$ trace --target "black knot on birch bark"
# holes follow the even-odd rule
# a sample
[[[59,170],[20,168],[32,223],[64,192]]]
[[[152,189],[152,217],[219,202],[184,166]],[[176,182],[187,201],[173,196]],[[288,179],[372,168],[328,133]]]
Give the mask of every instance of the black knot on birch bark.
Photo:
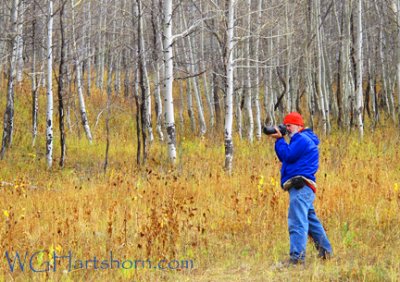
[[[170,139],[172,144],[176,144],[175,128],[175,126],[173,125],[171,125],[166,128],[167,129],[167,133]]]

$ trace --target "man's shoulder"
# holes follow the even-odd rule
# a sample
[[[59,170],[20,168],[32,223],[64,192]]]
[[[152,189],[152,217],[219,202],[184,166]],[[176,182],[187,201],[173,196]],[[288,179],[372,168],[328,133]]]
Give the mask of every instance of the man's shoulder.
[[[308,142],[312,144],[310,145],[314,145],[318,146],[320,142],[318,136],[310,129],[305,129],[298,133],[301,133],[297,135],[306,142]]]

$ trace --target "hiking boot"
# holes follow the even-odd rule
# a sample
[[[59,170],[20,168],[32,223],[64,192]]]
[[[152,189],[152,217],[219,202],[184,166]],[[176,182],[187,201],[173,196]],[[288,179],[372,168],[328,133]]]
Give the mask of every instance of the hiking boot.
[[[295,267],[295,268],[299,267],[303,267],[303,269],[305,265],[305,261],[303,260],[288,259],[288,260],[283,261],[279,262],[275,265],[274,269],[279,270],[287,269]]]
[[[319,258],[323,260],[330,260],[328,259],[332,258],[333,254],[322,248],[319,248],[319,252],[318,257]]]

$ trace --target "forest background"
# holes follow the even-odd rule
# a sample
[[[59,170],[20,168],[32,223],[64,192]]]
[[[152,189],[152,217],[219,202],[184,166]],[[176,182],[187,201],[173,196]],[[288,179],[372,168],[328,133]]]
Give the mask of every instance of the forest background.
[[[0,3],[0,111],[4,115],[0,168],[0,218],[0,280],[116,280],[260,281],[289,279],[397,281],[400,274],[400,235],[398,230],[400,202],[399,180],[400,60],[400,1],[325,1],[311,0],[283,1],[265,0],[137,1],[111,0],[53,1],[7,0]],[[335,255],[333,259],[322,263],[310,243],[305,270],[276,271],[274,264],[288,256],[287,218],[287,195],[281,190],[279,182],[279,163],[274,154],[273,141],[262,135],[262,125],[278,124],[286,113],[298,110],[321,138],[316,209],[333,244]],[[44,269],[55,253],[65,255],[70,251],[79,259],[107,258],[111,250],[118,258],[174,262],[173,269],[74,269],[69,272],[65,260],[60,262],[58,272],[50,262],[49,270],[39,274],[28,268],[11,271],[8,255],[26,251],[30,254],[43,251],[32,260],[35,269]],[[176,264],[189,260],[193,263],[193,269]]]

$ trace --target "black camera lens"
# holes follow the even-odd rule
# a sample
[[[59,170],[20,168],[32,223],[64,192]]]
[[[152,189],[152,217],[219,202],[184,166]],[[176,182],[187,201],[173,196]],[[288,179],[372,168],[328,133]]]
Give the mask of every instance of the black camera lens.
[[[267,135],[269,135],[277,133],[275,126],[264,126],[263,129],[263,133]],[[287,134],[286,126],[283,124],[278,125],[278,127],[279,130],[283,136]]]

